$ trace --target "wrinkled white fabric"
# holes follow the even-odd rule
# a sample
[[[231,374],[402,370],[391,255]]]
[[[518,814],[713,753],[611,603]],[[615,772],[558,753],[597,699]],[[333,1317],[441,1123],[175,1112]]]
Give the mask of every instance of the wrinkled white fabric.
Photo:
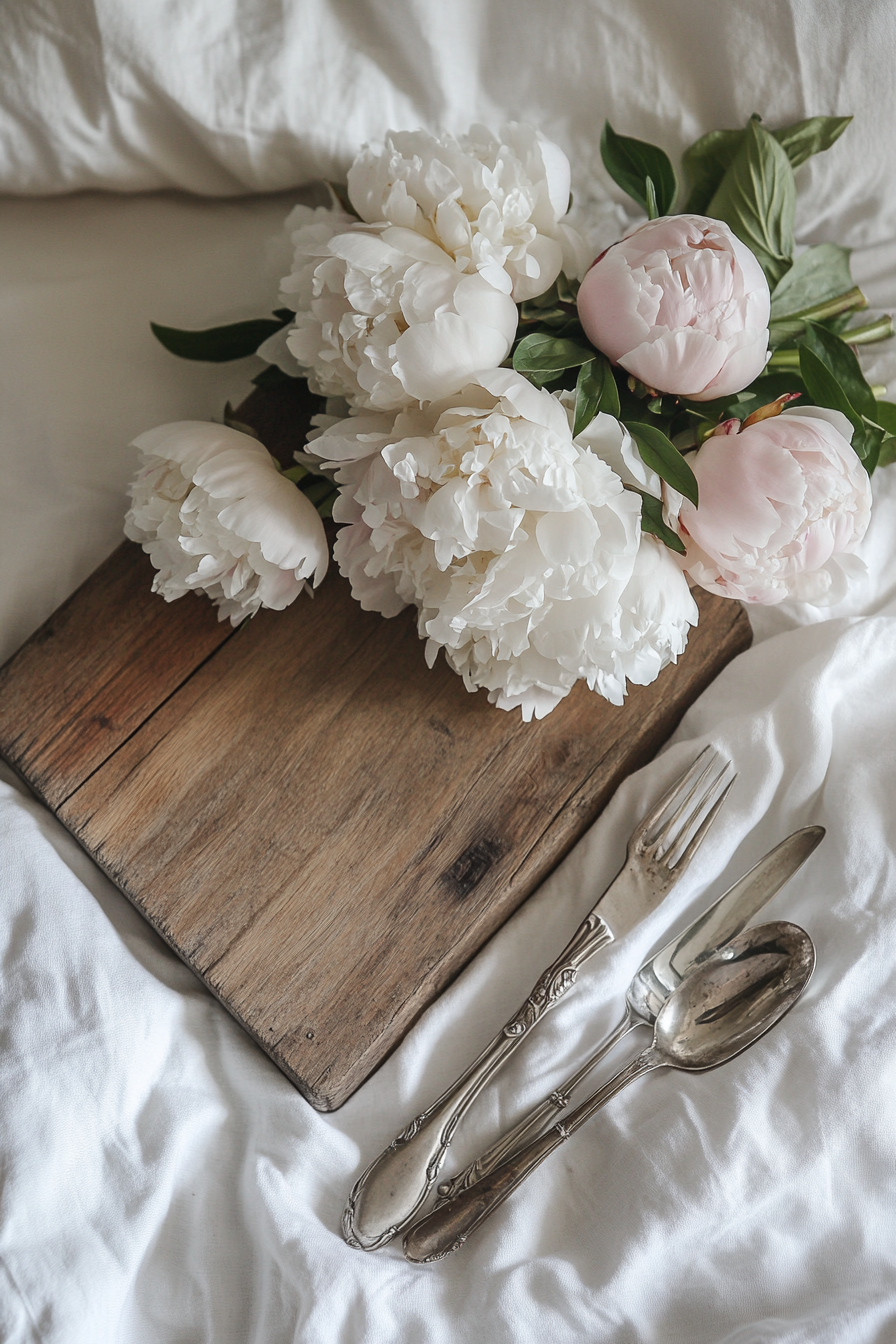
[[[732,664],[689,711],[668,750],[626,784],[569,859],[433,1006],[379,1071],[333,1116],[315,1114],[5,767],[0,775],[0,1333],[3,1344],[857,1344],[888,1344],[896,1335],[896,1055],[896,814],[896,468],[875,479],[876,509],[859,553],[869,568],[839,607],[752,610],[756,646]],[[853,259],[873,305],[896,305],[893,109],[894,10],[886,3],[680,3],[412,6],[403,3],[185,6],[23,3],[8,12],[0,58],[0,184],[17,192],[175,184],[208,193],[285,184],[336,168],[383,125],[466,125],[526,112],[590,170],[597,164],[595,128],[609,112],[617,129],[676,145],[761,109],[772,122],[820,111],[862,114],[838,148],[803,171],[802,241],[879,242]],[[622,861],[626,837],[646,806],[706,740],[730,754],[740,774],[723,815],[690,873],[649,921],[601,957],[469,1113],[451,1155],[458,1166],[560,1080],[616,1017],[625,985],[641,959],[792,828],[814,822],[829,828],[822,848],[766,911],[805,924],[817,943],[818,969],[804,999],[776,1031],[722,1070],[702,1076],[662,1073],[630,1089],[552,1158],[457,1256],[435,1267],[409,1267],[394,1250],[367,1257],[344,1246],[337,1229],[346,1192],[363,1165],[459,1071],[513,1010]],[[3,200],[0,216],[0,643],[7,656],[119,540],[135,433],[167,420],[209,416],[244,394],[257,365],[182,364],[151,341],[148,320],[195,327],[266,311],[289,259],[265,250],[295,197],[237,202],[85,196],[55,202]],[[886,351],[869,366],[876,382],[896,378]]]
[[[382,137],[388,128],[464,134],[474,121],[496,127],[511,117],[526,116],[565,151],[573,164],[573,193],[583,198],[596,178],[623,199],[603,172],[598,135],[606,117],[619,132],[662,144],[677,164],[682,149],[710,128],[743,125],[756,110],[773,126],[819,113],[866,112],[834,149],[801,169],[799,223],[806,241],[835,240],[854,247],[890,238],[896,216],[896,138],[884,132],[896,120],[896,83],[891,79],[896,13],[889,0],[751,0],[746,5],[703,0],[554,0],[458,0],[449,6],[415,0],[42,0],[17,0],[4,11],[0,64],[0,190],[37,193],[96,187],[123,190],[176,187],[212,195],[284,189],[322,177],[343,178],[361,142]]]

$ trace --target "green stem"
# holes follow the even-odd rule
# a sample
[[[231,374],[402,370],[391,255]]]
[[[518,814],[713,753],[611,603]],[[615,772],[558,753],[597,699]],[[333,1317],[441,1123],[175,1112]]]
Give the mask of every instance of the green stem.
[[[863,326],[845,330],[839,334],[842,341],[849,345],[863,345],[888,339],[895,334],[891,315],[885,315]],[[776,369],[800,369],[799,349],[778,349],[773,352],[766,367]]]
[[[859,287],[855,287],[843,294],[819,304],[792,314],[781,320],[803,320],[822,321],[848,311],[861,309],[867,307],[867,300]]]
[[[768,369],[799,369],[800,363],[798,349],[775,350],[771,356],[766,367]]]
[[[894,332],[892,317],[888,315],[884,315],[876,320],[863,326],[845,330],[840,333],[841,339],[851,345],[867,344],[887,339],[893,336]]]

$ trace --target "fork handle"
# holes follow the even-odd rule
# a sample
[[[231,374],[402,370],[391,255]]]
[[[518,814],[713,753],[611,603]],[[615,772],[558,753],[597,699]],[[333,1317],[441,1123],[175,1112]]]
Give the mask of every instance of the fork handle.
[[[605,1056],[631,1031],[646,1023],[627,1006],[626,1014],[618,1025],[602,1043],[572,1075],[482,1154],[459,1173],[438,1186],[438,1207],[490,1174],[497,1166],[542,1132],[568,1105],[572,1093]]]
[[[343,1216],[342,1233],[348,1244],[364,1250],[377,1250],[410,1224],[434,1183],[456,1127],[481,1090],[538,1021],[574,985],[580,965],[614,938],[610,928],[593,909],[554,962],[542,973],[526,1000],[482,1053],[456,1082],[394,1139],[391,1145],[371,1164],[354,1185]]]
[[[404,1238],[403,1248],[406,1259],[416,1263],[428,1263],[441,1259],[462,1246],[472,1232],[558,1147],[600,1108],[631,1082],[663,1064],[651,1045],[574,1111],[566,1123],[559,1121],[544,1134],[517,1152],[483,1179],[436,1208],[412,1227]]]

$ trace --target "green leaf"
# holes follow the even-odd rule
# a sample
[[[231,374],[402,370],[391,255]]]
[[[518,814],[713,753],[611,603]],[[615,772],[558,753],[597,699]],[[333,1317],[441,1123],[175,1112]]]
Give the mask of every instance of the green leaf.
[[[757,121],[751,121],[745,131],[743,142],[708,207],[708,214],[727,223],[734,233],[757,256],[771,287],[776,286],[790,267],[794,243],[793,229],[796,195],[793,170],[782,147]]]
[[[877,424],[881,426],[888,436],[896,436],[896,404],[885,400],[876,401],[876,411],[873,418]]]
[[[834,374],[827,365],[809,346],[804,345],[799,348],[800,373],[809,395],[816,404],[841,411],[856,428],[861,424],[861,418]]]
[[[277,365],[270,364],[250,381],[256,386],[265,386],[289,384],[295,384],[298,379],[298,374],[294,377],[287,374]]]
[[[874,417],[877,403],[869,385],[862,372],[855,353],[841,338],[815,323],[807,322],[805,335],[802,344],[813,352],[832,373],[854,408],[863,416]]]
[[[769,345],[773,352],[783,345],[796,342],[805,332],[805,320],[800,318],[784,318],[770,321],[769,326]]]
[[[852,117],[832,117],[818,116],[794,124],[772,133],[784,149],[794,170],[813,155],[826,150],[841,136],[851,122]]]
[[[282,474],[284,478],[296,484],[310,474],[308,468],[300,464],[294,466],[283,470]]]
[[[600,142],[601,158],[611,178],[649,214],[647,179],[651,180],[655,196],[655,207],[659,216],[670,213],[677,189],[677,181],[671,161],[662,149],[646,142],[618,135],[606,120]]]
[[[295,319],[295,314],[290,310],[279,310],[278,317],[271,319],[252,319],[224,326],[195,331],[172,328],[150,322],[151,330],[160,343],[173,354],[185,359],[217,363],[240,359],[254,354],[262,342]]]
[[[547,308],[536,309],[528,300],[520,304],[520,322],[526,324],[536,323],[543,326],[556,326],[568,320],[569,315],[563,308],[558,305]]]
[[[653,220],[661,216],[658,207],[655,186],[652,177],[647,176],[645,180],[645,187],[646,205],[648,220]]]
[[[771,307],[771,319],[779,319],[801,313],[829,300],[846,294],[854,289],[849,260],[851,250],[832,243],[825,243],[807,249],[793,264],[776,287],[772,296]]]
[[[709,132],[693,144],[684,154],[682,163],[686,173],[692,184],[684,209],[685,213],[706,214],[710,203],[743,142],[745,132],[741,130],[718,130]]]
[[[697,506],[698,502],[698,489],[696,479],[689,465],[665,434],[655,426],[635,421],[627,421],[625,425],[638,447],[642,459],[647,467],[655,472],[667,483]]]
[[[546,291],[530,299],[524,300],[519,306],[521,320],[525,322],[545,322],[559,318],[566,320],[575,312],[575,305],[579,284],[578,280],[571,280],[561,271],[556,280]]]
[[[883,442],[881,438],[877,437],[870,442],[868,450],[863,460],[863,464],[870,476],[880,463],[880,459]]]
[[[598,356],[581,366],[577,380],[573,437],[577,437],[593,420],[600,410],[618,419],[620,409],[618,392],[609,363],[604,357]]]
[[[334,492],[316,506],[319,516],[324,520],[332,518],[333,511],[333,507],[338,497],[339,491],[332,491]]]
[[[562,303],[575,304],[581,280],[567,277],[565,272],[561,271],[555,284],[558,300]]]
[[[800,348],[800,372],[808,392],[816,404],[841,411],[853,425],[852,445],[858,456],[865,464],[870,474],[874,470],[885,431],[856,409],[835,374],[809,346],[804,344]]]
[[[310,473],[299,482],[299,487],[309,500],[317,506],[335,492],[333,482],[328,478],[321,476],[315,476]]]
[[[686,554],[686,548],[681,539],[665,522],[663,518],[663,506],[660,500],[644,492],[639,491],[642,503],[641,516],[641,530],[655,536],[660,540],[670,549],[679,554]]]
[[[896,404],[886,401],[878,401],[875,421],[882,426],[885,432],[877,464],[879,466],[889,466],[896,460]]]
[[[513,353],[513,367],[537,386],[541,387],[557,378],[564,370],[585,364],[594,358],[594,349],[587,349],[575,342],[540,332],[535,332],[523,338]]]
[[[746,130],[717,130],[704,135],[687,150],[683,157],[683,166],[692,186],[683,211],[687,213],[711,214],[709,205],[739,150],[746,134]],[[852,118],[817,117],[771,132],[785,151],[792,168],[796,169],[812,155],[828,149],[845,129]],[[754,113],[754,120],[760,120]]]

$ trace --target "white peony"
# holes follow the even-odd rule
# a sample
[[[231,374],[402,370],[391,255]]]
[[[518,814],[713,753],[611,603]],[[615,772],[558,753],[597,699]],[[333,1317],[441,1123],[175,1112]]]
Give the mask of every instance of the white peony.
[[[689,587],[673,554],[662,542],[650,535],[642,534],[632,577],[621,595],[616,649],[619,677],[639,685],[651,684],[666,665],[677,660],[686,647],[689,628],[698,624],[699,612]]]
[[[205,591],[219,608],[219,620],[229,618],[234,626],[263,606],[280,610],[292,603],[312,575],[316,587],[327,569],[328,553],[323,524],[313,505],[278,469],[271,455],[256,439],[227,427],[202,421],[185,421],[164,425],[140,435],[133,443],[141,452],[141,470],[130,488],[132,504],[125,521],[125,535],[143,545],[157,571],[152,589],[171,601],[190,591]]]
[[[487,688],[491,702],[504,709],[521,708],[525,720],[546,715],[581,678],[614,703],[621,704],[626,680],[649,681],[681,651],[696,614],[684,577],[662,548],[640,535],[640,500],[599,456],[573,441],[568,411],[557,397],[535,388],[512,370],[487,372],[456,397],[390,417],[357,415],[327,428],[311,447],[335,473],[342,490],[333,517],[346,524],[333,551],[361,606],[390,616],[410,602],[419,609],[418,625],[431,664],[440,649],[471,690]]]
[[[289,218],[295,252],[293,273],[282,281],[281,301],[296,311],[296,325],[259,349],[262,355],[283,366],[283,343],[306,376],[311,390],[325,397],[342,397],[358,407],[393,411],[418,400],[440,398],[456,391],[481,369],[502,363],[516,335],[518,313],[512,298],[475,273],[465,274],[446,251],[414,230],[386,225],[371,227],[353,222],[341,212],[299,206]]]
[[[371,224],[383,221],[418,232],[443,248],[464,272],[478,272],[493,286],[520,302],[546,292],[564,266],[569,274],[578,275],[584,259],[582,241],[565,220],[570,199],[570,168],[565,153],[530,125],[510,123],[497,136],[480,124],[459,139],[418,131],[388,132],[382,150],[365,146],[348,172],[349,197],[363,220]]]
[[[624,483],[646,492],[657,498],[662,498],[663,485],[659,475],[645,464],[632,437],[623,424],[606,413],[600,412],[577,437],[578,443],[596,453],[611,466]],[[575,393],[562,393],[561,398],[574,418]]]

